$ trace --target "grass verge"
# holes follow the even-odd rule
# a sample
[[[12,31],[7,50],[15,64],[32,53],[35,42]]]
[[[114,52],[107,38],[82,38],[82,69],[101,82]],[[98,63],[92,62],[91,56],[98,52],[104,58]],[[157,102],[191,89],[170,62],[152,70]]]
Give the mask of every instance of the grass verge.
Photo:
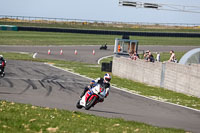
[[[21,31],[0,31],[0,45],[81,45],[101,45],[106,43],[109,45],[114,45],[115,38],[121,38],[121,36],[113,35],[105,35],[85,34],[65,33],[44,32]],[[190,44],[191,46],[196,45],[200,45],[200,38],[186,38],[166,37],[148,37],[130,36],[130,39],[139,41],[140,45],[186,45]]]
[[[185,131],[177,129],[167,128],[161,128],[148,125],[147,124],[130,121],[126,121],[122,119],[100,117],[83,113],[78,112],[74,112],[63,110],[51,109],[47,107],[45,108],[30,105],[20,104],[12,102],[0,101],[0,131],[3,133],[10,133],[17,132],[24,133],[28,132],[33,133],[39,132],[38,133],[48,132],[52,133],[53,132],[72,133],[76,132],[77,133],[104,133],[108,132],[108,133],[112,132],[119,133],[126,133],[131,132],[146,133],[150,132],[151,133],[185,133]]]
[[[135,93],[149,97],[150,97],[157,100],[164,101],[181,105],[189,107],[200,110],[200,98],[195,97],[186,95],[181,93],[179,93],[169,90],[163,88],[148,86],[148,85],[130,80],[124,79],[114,76],[113,77],[111,83],[112,84],[120,88],[125,88]],[[101,67],[96,67],[96,65],[76,62],[65,61],[51,60],[34,59],[29,55],[23,55],[23,59],[19,53],[18,58],[16,54],[6,53],[0,53],[4,55],[5,59],[15,59],[33,61],[49,62],[54,63],[55,66],[70,70],[70,71],[81,74],[94,79],[98,77],[104,77],[102,76],[106,73],[105,72],[101,72]],[[108,61],[110,60],[105,59]]]

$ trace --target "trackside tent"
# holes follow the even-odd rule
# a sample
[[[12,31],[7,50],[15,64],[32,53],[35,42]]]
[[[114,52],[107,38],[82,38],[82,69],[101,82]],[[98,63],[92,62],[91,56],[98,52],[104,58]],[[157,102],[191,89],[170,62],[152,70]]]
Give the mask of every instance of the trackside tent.
[[[194,64],[200,64],[200,48],[197,48],[189,51],[185,54],[184,55],[180,60],[179,62],[180,64],[184,64],[188,65],[193,63]]]

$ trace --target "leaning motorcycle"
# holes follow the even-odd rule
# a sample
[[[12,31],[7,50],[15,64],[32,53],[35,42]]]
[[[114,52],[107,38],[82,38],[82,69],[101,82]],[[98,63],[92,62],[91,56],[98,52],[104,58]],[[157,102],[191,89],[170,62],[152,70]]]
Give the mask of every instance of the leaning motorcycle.
[[[5,72],[3,70],[5,69],[3,69],[5,66],[5,62],[2,61],[0,64],[0,76],[3,77],[5,76]]]
[[[100,48],[100,50],[107,50],[107,45],[106,43],[103,47],[103,44]]]
[[[76,107],[80,109],[83,107],[87,110],[88,110],[95,105],[100,101],[101,101],[105,98],[106,94],[106,89],[99,84],[96,85],[96,86],[88,90],[82,98],[77,102]]]

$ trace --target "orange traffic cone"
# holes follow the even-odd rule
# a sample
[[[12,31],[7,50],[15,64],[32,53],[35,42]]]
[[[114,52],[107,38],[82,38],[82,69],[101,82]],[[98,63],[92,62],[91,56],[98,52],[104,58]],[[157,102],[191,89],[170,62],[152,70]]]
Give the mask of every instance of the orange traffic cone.
[[[76,56],[78,54],[77,50],[75,50],[74,53]]]
[[[61,48],[60,53],[60,55],[63,55],[63,50]]]
[[[48,51],[48,55],[52,54],[51,53],[50,48]]]
[[[95,55],[95,50],[93,50],[92,54]]]

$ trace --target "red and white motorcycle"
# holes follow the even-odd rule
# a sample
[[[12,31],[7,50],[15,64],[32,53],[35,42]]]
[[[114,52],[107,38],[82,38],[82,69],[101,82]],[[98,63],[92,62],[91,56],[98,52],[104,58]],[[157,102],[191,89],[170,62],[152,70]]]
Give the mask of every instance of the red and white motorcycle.
[[[0,77],[4,77],[5,76],[5,72],[3,70],[5,69],[3,69],[5,66],[5,62],[1,61],[0,64]]]
[[[96,86],[88,90],[82,98],[77,102],[76,107],[80,109],[83,107],[87,110],[88,110],[100,101],[104,101],[103,100],[106,96],[106,89],[99,84],[96,85]]]

